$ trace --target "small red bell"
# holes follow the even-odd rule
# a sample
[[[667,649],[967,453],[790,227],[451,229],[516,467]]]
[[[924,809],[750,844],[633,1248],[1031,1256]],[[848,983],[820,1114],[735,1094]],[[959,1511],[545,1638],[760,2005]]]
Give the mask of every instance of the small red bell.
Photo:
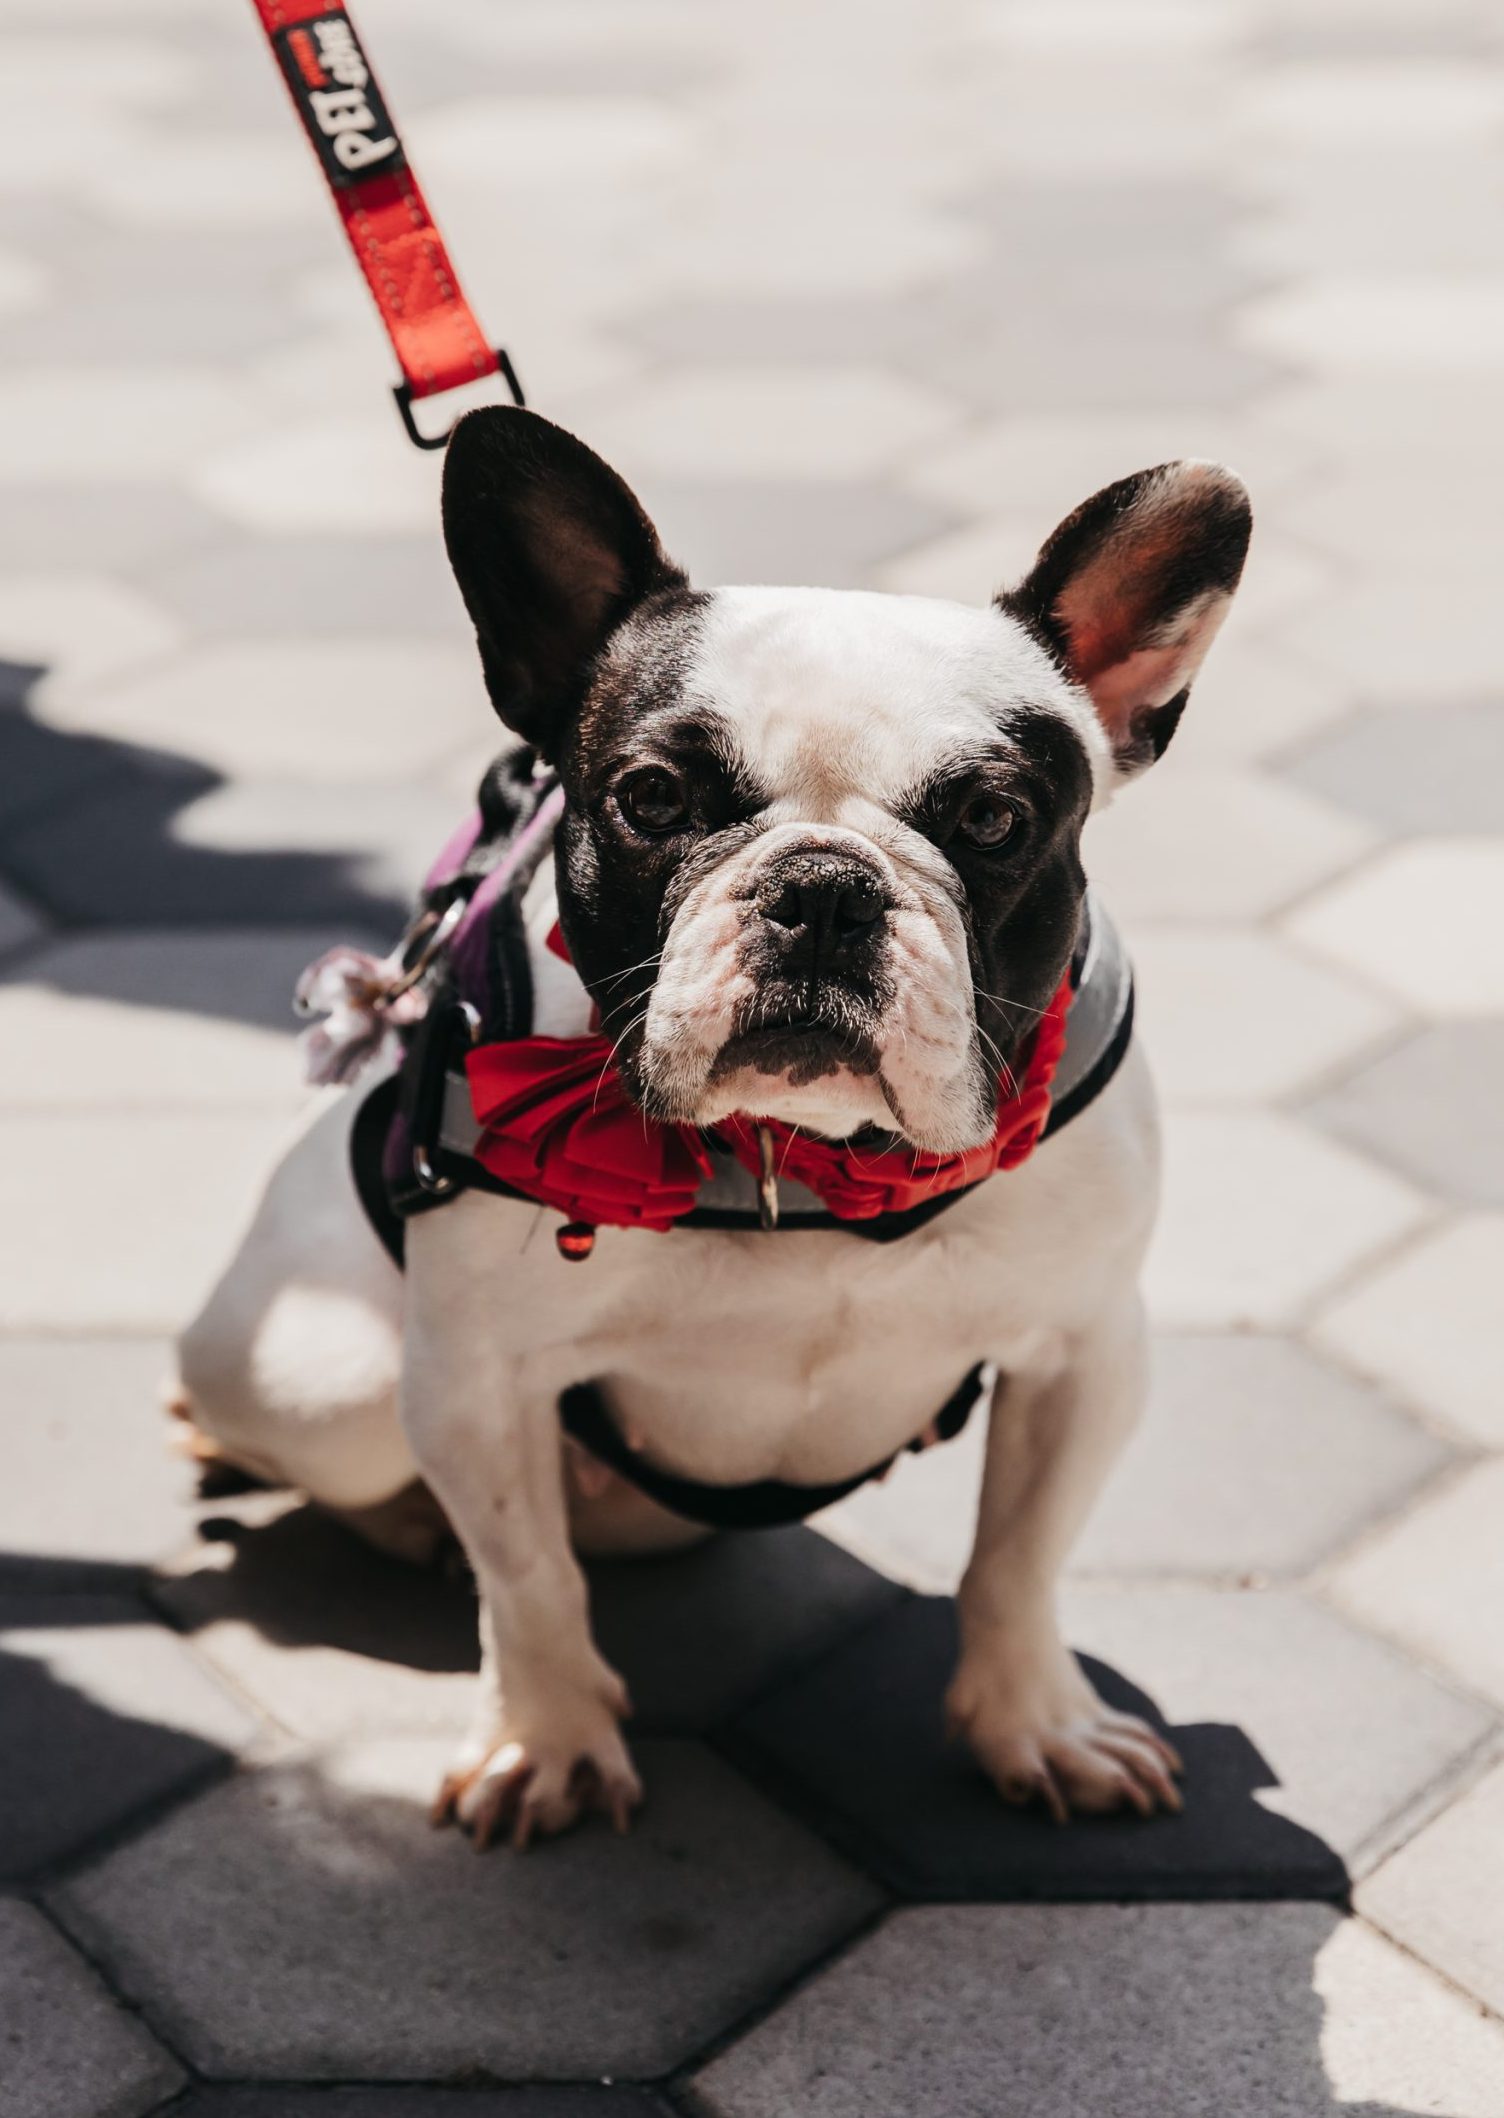
[[[590,1224],[582,1222],[571,1222],[560,1227],[556,1232],[556,1245],[561,1256],[570,1261],[582,1261],[589,1258],[593,1251],[596,1239],[596,1228]]]

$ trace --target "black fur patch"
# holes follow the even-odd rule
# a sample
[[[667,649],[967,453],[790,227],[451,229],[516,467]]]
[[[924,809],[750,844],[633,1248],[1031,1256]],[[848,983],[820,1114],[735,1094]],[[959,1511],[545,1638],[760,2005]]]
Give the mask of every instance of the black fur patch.
[[[492,407],[462,418],[448,446],[443,480],[443,522],[448,555],[476,632],[488,689],[498,715],[552,762],[583,699],[594,660],[619,625],[650,596],[686,587],[684,574],[665,557],[653,526],[624,482],[582,442],[532,412]]]
[[[1079,735],[1059,713],[1045,708],[1016,707],[1005,716],[999,748],[991,757],[958,771],[953,765],[910,795],[899,814],[945,851],[963,888],[977,1012],[986,1061],[999,1070],[1016,1068],[1032,1031],[1063,977],[1074,946],[1086,884],[1078,846],[1093,794],[1091,759]],[[999,848],[988,851],[969,846],[955,828],[963,809],[981,791],[1005,801],[1015,810],[1015,829]]]

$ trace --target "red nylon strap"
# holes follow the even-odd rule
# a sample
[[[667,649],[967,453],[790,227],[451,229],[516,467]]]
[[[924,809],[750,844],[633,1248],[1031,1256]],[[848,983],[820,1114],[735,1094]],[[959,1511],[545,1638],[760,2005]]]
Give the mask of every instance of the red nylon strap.
[[[488,344],[464,295],[341,0],[253,0],[397,356],[410,398],[426,398],[499,371],[504,359]],[[421,440],[404,405],[404,418],[414,439]]]

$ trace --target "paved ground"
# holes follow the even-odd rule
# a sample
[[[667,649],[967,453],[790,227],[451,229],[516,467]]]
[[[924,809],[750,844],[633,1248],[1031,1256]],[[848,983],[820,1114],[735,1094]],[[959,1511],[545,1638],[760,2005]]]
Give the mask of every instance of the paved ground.
[[[982,597],[1095,484],[1171,452],[1226,455],[1253,484],[1260,521],[1243,604],[1163,768],[1092,833],[1093,867],[1131,931],[1169,1116],[1169,1194],[1150,1284],[1162,1337],[1151,1420],[1079,1557],[1072,1636],[1183,1731],[1194,1772],[1184,1821],[1052,1831],[997,1809],[932,1734],[975,1456],[940,1452],[822,1526],[599,1582],[600,1627],[642,1700],[650,1803],[638,1835],[481,1862],[421,1818],[474,1658],[464,1590],[381,1566],[287,1500],[196,1511],[159,1444],[155,1391],[166,1349],[298,1104],[285,1004],[294,971],[334,933],[385,933],[472,781],[489,723],[435,535],[435,466],[398,442],[380,344],[243,5],[182,0],[4,0],[0,8],[0,647],[9,659],[0,729],[0,1387],[8,1412],[0,1553],[0,2103],[18,2118],[362,2118],[963,2114],[1504,2115],[1504,1406],[1498,1382],[1504,1183],[1496,1093],[1504,1051],[1504,652],[1499,639],[1504,82],[1496,11],[1464,0],[1083,0],[739,8],[697,0],[367,0],[360,13],[483,314],[509,339],[537,400],[621,463],[701,579],[805,579]]]

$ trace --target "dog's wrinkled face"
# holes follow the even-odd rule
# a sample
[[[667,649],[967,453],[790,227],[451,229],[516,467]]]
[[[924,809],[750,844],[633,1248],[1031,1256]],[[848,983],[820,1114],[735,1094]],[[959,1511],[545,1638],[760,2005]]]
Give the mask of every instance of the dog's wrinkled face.
[[[835,1138],[877,1127],[929,1152],[955,1153],[991,1136],[998,1094],[1070,960],[1084,887],[1078,839],[1091,807],[1164,748],[1236,582],[1249,529],[1246,497],[1232,474],[1204,464],[1170,465],[1108,489],[1060,527],[1025,583],[985,612],[923,599],[815,590],[735,589],[695,594],[669,562],[628,490],[580,444],[533,416],[498,411],[462,421],[446,468],[445,531],[501,716],[557,761],[569,802],[557,845],[561,921],[577,968],[596,1001],[628,1086],[652,1117],[708,1125],[734,1112],[779,1118]]]
[[[749,589],[659,596],[616,633],[560,757],[572,803],[561,838],[560,888],[571,949],[620,1045],[624,1074],[652,1115],[706,1124],[733,1112],[778,1116],[840,1137],[875,1124],[933,1151],[952,1152],[991,1135],[999,1074],[1047,1003],[1072,948],[1082,883],[1076,843],[1108,750],[1096,720],[1017,621],[942,603],[851,593]]]

